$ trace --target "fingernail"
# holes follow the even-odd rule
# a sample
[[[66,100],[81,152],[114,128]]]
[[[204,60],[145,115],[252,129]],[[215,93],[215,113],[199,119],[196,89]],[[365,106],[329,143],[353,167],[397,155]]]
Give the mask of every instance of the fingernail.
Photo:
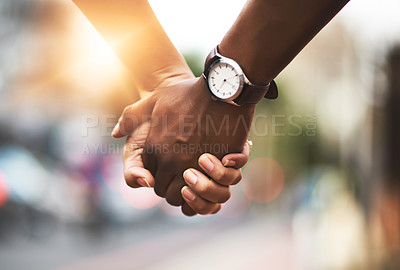
[[[189,169],[185,171],[183,175],[185,179],[186,182],[191,185],[195,185],[197,181],[197,176]]]
[[[115,126],[112,132],[112,136],[115,136],[117,132],[119,129],[119,121]]]
[[[196,196],[186,185],[183,189],[182,193],[183,197],[190,201],[191,201],[195,200]]]
[[[247,140],[247,142],[249,146],[249,148],[252,148],[253,144],[254,143],[250,140]]]
[[[137,180],[139,184],[143,187],[148,187],[152,188],[151,187],[149,183],[146,178],[140,178]]]
[[[209,172],[213,171],[214,165],[211,161],[207,156],[203,156],[200,158],[200,162],[201,164],[204,168],[206,170]]]
[[[224,164],[224,167],[231,166],[229,167],[235,166],[236,162],[232,160],[226,160]]]

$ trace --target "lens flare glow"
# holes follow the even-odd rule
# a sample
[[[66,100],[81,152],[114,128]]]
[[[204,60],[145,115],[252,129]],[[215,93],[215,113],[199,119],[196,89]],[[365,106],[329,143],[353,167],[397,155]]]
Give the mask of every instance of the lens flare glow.
[[[135,208],[140,209],[147,209],[151,208],[155,206],[160,202],[161,198],[156,195],[153,190],[154,189],[146,188],[140,188],[134,189],[130,187],[126,184],[124,180],[121,180],[120,187],[120,191],[123,198],[128,204]]]
[[[247,211],[247,210],[250,205],[250,201],[244,193],[241,184],[238,185],[231,188],[231,197],[226,203],[222,205],[222,209],[220,210],[219,215],[223,217],[228,219],[230,218],[234,218],[238,217]]]
[[[277,198],[281,192],[284,186],[284,172],[279,163],[274,160],[269,158],[264,157],[252,160],[246,167],[243,174],[243,181],[242,181],[245,194],[251,200],[258,203],[265,203],[270,202]]]
[[[1,172],[0,173],[0,207],[1,207],[5,204],[9,197],[9,192],[5,178]]]

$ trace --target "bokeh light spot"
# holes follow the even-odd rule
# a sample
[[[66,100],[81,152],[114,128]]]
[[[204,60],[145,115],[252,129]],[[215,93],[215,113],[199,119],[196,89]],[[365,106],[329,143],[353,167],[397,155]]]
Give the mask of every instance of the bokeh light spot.
[[[155,206],[160,202],[161,198],[157,196],[154,192],[152,188],[140,188],[134,189],[128,186],[124,180],[121,180],[120,189],[123,198],[127,203],[135,208],[140,209],[147,209],[151,208]]]
[[[244,180],[242,181],[243,185],[244,192],[249,199],[255,202],[260,203],[266,203],[271,201],[277,198],[283,189],[284,185],[284,172],[279,163],[272,159],[264,157],[260,158],[257,158],[253,160],[248,164],[244,170],[243,175]]]
[[[5,179],[4,175],[0,172],[0,207],[1,207],[5,204],[9,197],[9,191]]]
[[[169,204],[164,200],[159,204],[161,210],[165,213],[170,216],[177,217],[184,217],[183,213],[182,213],[180,205],[179,207],[176,207]]]
[[[231,197],[226,203],[222,205],[222,209],[220,210],[219,215],[225,218],[235,218],[245,213],[250,205],[250,201],[244,193],[243,190],[241,183],[240,184],[235,186],[231,187]]]

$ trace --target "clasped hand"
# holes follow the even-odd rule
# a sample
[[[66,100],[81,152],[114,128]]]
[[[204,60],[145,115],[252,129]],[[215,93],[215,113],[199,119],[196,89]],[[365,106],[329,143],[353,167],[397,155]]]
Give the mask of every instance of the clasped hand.
[[[254,112],[254,105],[239,107],[212,99],[203,78],[181,80],[176,84],[156,89],[147,97],[130,106],[126,107],[113,133],[114,138],[120,138],[128,136],[124,149],[124,173],[127,184],[134,188],[143,186],[154,187],[155,193],[161,197],[165,197],[168,203],[175,206],[181,206],[182,212],[186,215],[217,213],[221,207],[221,203],[227,202],[230,196],[229,186],[238,183],[241,179],[241,169],[249,159],[249,147],[246,141]]]

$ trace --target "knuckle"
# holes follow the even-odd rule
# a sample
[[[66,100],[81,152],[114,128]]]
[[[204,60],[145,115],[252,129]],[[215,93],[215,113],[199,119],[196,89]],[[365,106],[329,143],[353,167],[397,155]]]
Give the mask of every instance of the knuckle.
[[[210,192],[211,188],[210,184],[211,184],[209,180],[207,180],[207,181],[201,184],[202,185],[197,185],[196,190],[198,193],[202,194],[206,194]]]
[[[207,206],[203,204],[203,205],[198,206],[196,209],[199,214],[204,215],[208,214],[209,212],[209,210]]]
[[[211,214],[216,214],[221,210],[221,206],[222,205],[218,204]]]
[[[230,199],[231,195],[231,193],[229,189],[228,190],[222,197],[221,195],[221,198],[220,203],[224,203],[228,201]]]
[[[123,117],[130,112],[130,110],[131,106],[129,105],[125,107],[123,111],[122,116]]]
[[[239,183],[242,179],[242,173],[239,171],[240,172],[235,175],[233,184],[235,184]]]
[[[127,171],[125,171],[124,174],[124,178],[127,183],[131,181],[132,177],[132,175]]]
[[[136,178],[132,176],[133,175],[127,172],[124,172],[124,177],[126,184],[130,187],[134,188],[138,187],[136,180]]]
[[[213,175],[214,180],[219,181],[223,181],[225,177],[226,173],[225,173],[224,169],[218,169],[217,171],[216,169],[214,176]]]
[[[168,203],[173,206],[179,206],[183,205],[183,199],[182,197],[178,197],[174,196],[166,195],[166,199],[167,203]]]
[[[165,198],[166,196],[166,191],[167,191],[165,186],[163,185],[161,185],[161,180],[163,180],[164,179],[155,178],[154,192],[159,196]]]
[[[182,213],[187,216],[193,216],[197,214],[197,212],[190,208],[190,209],[187,208],[183,206],[181,208]]]

